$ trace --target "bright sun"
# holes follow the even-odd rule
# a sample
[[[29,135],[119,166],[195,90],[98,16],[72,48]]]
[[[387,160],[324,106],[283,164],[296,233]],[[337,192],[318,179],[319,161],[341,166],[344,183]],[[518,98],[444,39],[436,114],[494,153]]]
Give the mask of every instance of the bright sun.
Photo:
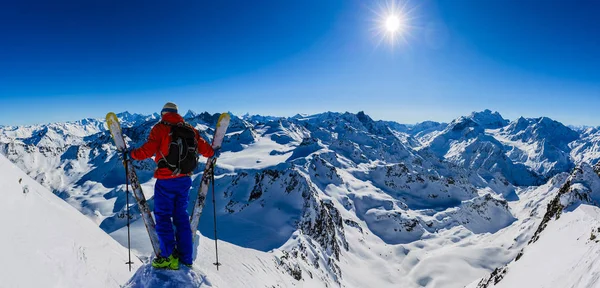
[[[394,46],[399,42],[406,42],[406,38],[410,32],[411,28],[410,24],[411,20],[412,9],[407,9],[407,0],[386,0],[378,3],[381,3],[376,11],[373,11],[377,17],[374,19],[375,25],[373,28],[374,34],[380,38],[380,42],[388,42],[389,45]]]
[[[392,15],[388,16],[385,22],[385,26],[388,32],[393,33],[397,32],[399,29],[401,25],[401,23],[400,18],[396,15]]]

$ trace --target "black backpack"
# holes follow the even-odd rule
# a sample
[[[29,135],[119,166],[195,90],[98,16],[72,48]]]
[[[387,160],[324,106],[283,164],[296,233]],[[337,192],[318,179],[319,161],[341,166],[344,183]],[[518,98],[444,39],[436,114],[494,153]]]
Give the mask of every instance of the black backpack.
[[[196,133],[193,127],[186,123],[180,123],[174,124],[162,121],[159,123],[171,126],[170,138],[171,136],[171,141],[169,145],[169,151],[167,155],[162,155],[163,157],[158,163],[158,168],[168,168],[173,171],[173,175],[184,174],[188,174],[194,171],[198,164],[198,159],[197,150],[198,144],[196,138]]]

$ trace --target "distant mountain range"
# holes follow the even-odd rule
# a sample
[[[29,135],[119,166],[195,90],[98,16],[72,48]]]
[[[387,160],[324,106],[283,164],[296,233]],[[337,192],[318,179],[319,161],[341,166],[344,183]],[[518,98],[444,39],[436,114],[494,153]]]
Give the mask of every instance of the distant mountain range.
[[[253,259],[271,259],[264,270],[255,267],[256,279],[266,272],[263,286],[292,285],[299,282],[315,287],[464,287],[510,263],[523,251],[544,219],[547,206],[565,185],[573,185],[573,171],[590,171],[600,161],[600,129],[591,127],[573,128],[548,118],[520,118],[510,122],[497,112],[486,110],[455,119],[449,123],[426,122],[410,125],[387,121],[375,121],[363,113],[327,113],[286,117],[250,115],[233,116],[217,167],[216,198],[220,238],[236,249],[251,248],[244,261],[258,265]],[[86,119],[73,122],[26,126],[0,126],[0,152],[34,179],[80,211],[119,242],[126,245],[125,220],[119,216],[125,208],[125,185],[124,170],[102,119]],[[124,112],[119,114],[127,140],[132,147],[140,147],[159,118],[159,114],[143,115]],[[219,114],[189,112],[183,117],[209,141]],[[154,161],[148,160],[135,163],[145,194],[152,204]],[[150,247],[143,229],[139,229],[134,244],[139,255],[149,255]],[[199,230],[208,237],[212,236],[212,213],[204,213]],[[202,172],[195,172],[191,197],[195,197]],[[590,176],[582,185],[595,192],[597,179]],[[595,194],[583,200],[594,209]],[[572,206],[575,200],[565,202],[561,210]],[[209,200],[206,209],[214,209]],[[136,216],[134,226],[141,223]]]

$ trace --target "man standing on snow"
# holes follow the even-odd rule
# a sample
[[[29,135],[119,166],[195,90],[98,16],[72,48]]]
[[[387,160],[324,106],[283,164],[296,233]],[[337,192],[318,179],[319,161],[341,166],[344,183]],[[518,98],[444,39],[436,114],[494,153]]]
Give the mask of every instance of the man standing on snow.
[[[153,127],[147,141],[139,148],[131,151],[131,158],[135,160],[143,160],[154,156],[158,167],[153,175],[157,180],[155,185],[154,202],[154,212],[156,220],[156,229],[160,243],[161,255],[152,261],[152,266],[156,268],[179,269],[179,262],[188,266],[192,266],[192,258],[193,246],[189,216],[187,210],[189,193],[192,182],[190,175],[197,165],[197,152],[208,158],[214,155],[212,147],[200,136],[198,131],[188,124],[184,120],[178,113],[177,105],[168,101],[164,106],[161,112],[161,121]]]

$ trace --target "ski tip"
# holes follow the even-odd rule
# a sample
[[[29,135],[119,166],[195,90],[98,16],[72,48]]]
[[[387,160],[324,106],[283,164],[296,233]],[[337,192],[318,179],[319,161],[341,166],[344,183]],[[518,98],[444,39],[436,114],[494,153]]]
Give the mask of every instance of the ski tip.
[[[219,127],[226,123],[227,127],[231,117],[231,115],[227,112],[225,112],[221,114],[217,122],[217,127]]]
[[[106,116],[106,128],[109,130],[111,130],[111,126],[114,125],[116,125],[120,130],[120,126],[119,121],[117,115],[113,112],[109,112]]]
[[[231,117],[231,115],[227,112],[225,112],[221,114],[219,118],[219,122],[223,119],[227,118],[228,119],[232,118]]]
[[[107,124],[111,124],[109,123],[114,122],[118,123],[119,121],[117,115],[113,112],[108,112],[106,116],[106,120]]]

